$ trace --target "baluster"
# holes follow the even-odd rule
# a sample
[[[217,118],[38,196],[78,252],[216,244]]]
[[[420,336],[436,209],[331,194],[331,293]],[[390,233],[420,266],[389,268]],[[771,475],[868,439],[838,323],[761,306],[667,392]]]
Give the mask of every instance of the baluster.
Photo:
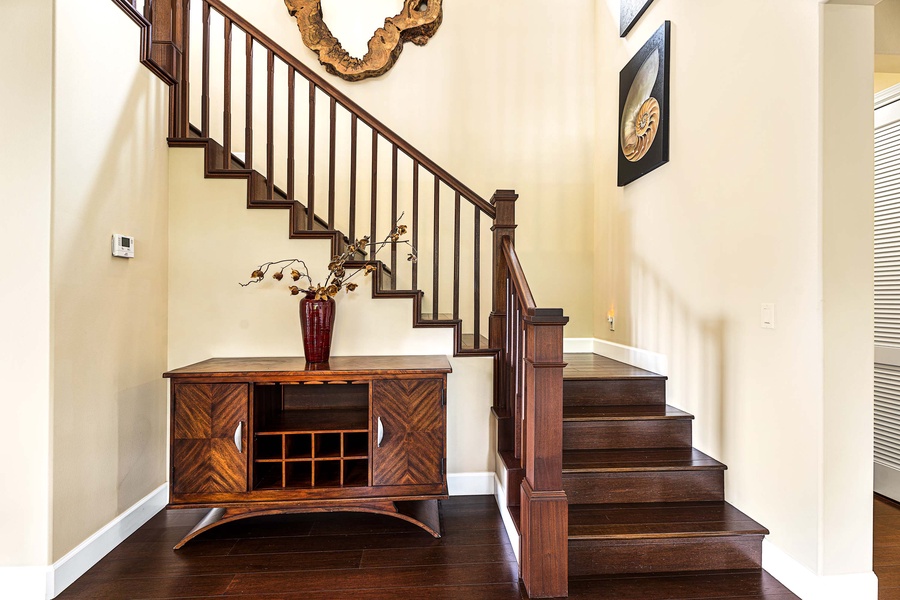
[[[223,126],[223,168],[228,170],[231,166],[232,132],[231,123],[231,104],[232,84],[231,80],[232,68],[232,22],[230,18],[225,17],[224,26],[224,71]]]
[[[246,93],[245,135],[245,156],[244,165],[247,170],[252,169],[253,143],[253,38],[248,32],[246,35],[246,47],[245,51],[246,57],[246,79],[245,83]]]
[[[358,117],[354,114],[351,115],[351,139],[350,162],[350,195],[349,202],[350,206],[349,227],[349,237],[352,243],[356,243],[356,218],[357,170],[357,145]]]
[[[296,73],[293,66],[288,66],[288,100],[287,165],[287,193],[288,199],[292,201],[296,199],[295,192],[295,85]]]
[[[181,23],[183,50],[182,67],[182,80],[175,86],[178,90],[178,114],[174,128],[176,137],[186,138],[189,136],[190,128],[190,20],[190,0],[183,0],[183,17],[181,17]]]
[[[512,329],[511,325],[513,313],[512,310],[512,303],[511,286],[507,273],[506,278],[504,292],[504,328],[502,346],[502,363],[500,369],[503,379],[497,395],[498,406],[504,415],[509,416],[509,410],[511,405],[509,400],[510,396],[511,378],[510,372],[513,359],[512,342]]]
[[[523,366],[524,352],[523,319],[520,302],[517,293],[514,305],[515,318],[514,322],[515,326],[515,338],[516,348],[515,352],[516,360],[516,374],[515,391],[516,413],[515,424],[516,456],[520,459],[523,455],[524,444],[523,433],[524,403],[525,402],[523,381],[524,379],[524,364]]]
[[[474,349],[480,349],[481,345],[480,328],[480,273],[481,269],[480,256],[480,217],[481,211],[477,206],[473,206],[474,212],[474,333],[475,337],[474,344]]]
[[[454,213],[454,251],[453,292],[453,320],[459,320],[460,262],[460,255],[461,197],[458,191],[455,196]]]
[[[377,215],[377,176],[378,154],[378,133],[373,127],[372,134],[372,164],[371,197],[370,226],[370,238],[372,244],[377,241],[376,235]],[[371,250],[374,252],[374,248]]]
[[[436,174],[434,177],[434,221],[433,244],[433,296],[432,319],[437,320],[439,316],[439,264],[440,242],[440,179]]]
[[[356,243],[356,149],[356,137],[358,125],[357,121],[358,119],[356,115],[351,113],[350,120],[350,243]]]
[[[267,198],[272,200],[275,196],[274,189],[274,181],[275,177],[274,172],[274,53],[270,49],[267,54],[267,143],[266,166],[267,194]]]
[[[413,160],[413,201],[412,228],[412,240],[413,248],[418,252],[418,229],[419,207],[419,164],[417,160]],[[418,260],[412,263],[412,290],[418,291]]]
[[[334,230],[335,226],[335,164],[336,142],[336,100],[333,96],[330,101],[330,114],[329,112],[330,124],[329,169],[329,183],[328,200],[329,204],[328,211],[328,229]]]
[[[210,71],[210,5],[205,1],[203,5],[202,16],[203,20],[202,27],[202,77],[201,100],[201,137],[209,137]]]
[[[396,226],[398,217],[398,148],[396,145],[392,145],[392,189],[391,218],[392,228]],[[391,241],[391,290],[396,290],[398,277],[397,266],[397,242]]]
[[[316,86],[311,80],[309,83],[309,134],[308,157],[308,178],[307,201],[307,230],[314,230],[315,210],[315,150],[316,116]]]

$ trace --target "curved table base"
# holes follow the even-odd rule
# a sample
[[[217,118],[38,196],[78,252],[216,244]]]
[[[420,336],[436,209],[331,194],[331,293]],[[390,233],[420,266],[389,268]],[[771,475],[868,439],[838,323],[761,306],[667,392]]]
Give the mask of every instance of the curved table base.
[[[389,516],[404,520],[421,528],[436,538],[441,537],[440,516],[438,500],[417,500],[415,501],[381,501],[358,503],[337,504],[324,506],[291,506],[275,505],[233,508],[212,508],[183,539],[174,546],[175,551],[179,549],[192,539],[204,532],[226,523],[253,517],[271,515],[324,512],[364,512]]]

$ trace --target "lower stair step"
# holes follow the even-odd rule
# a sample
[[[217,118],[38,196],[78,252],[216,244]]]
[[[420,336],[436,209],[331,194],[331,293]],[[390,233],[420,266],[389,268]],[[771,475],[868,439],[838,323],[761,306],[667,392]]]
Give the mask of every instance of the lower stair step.
[[[619,600],[670,600],[675,599],[714,600],[737,598],[744,600],[794,600],[799,598],[768,573],[760,569],[750,571],[702,573],[645,575],[600,576],[572,577],[569,582],[569,600],[581,600],[603,598]]]
[[[681,503],[622,505],[573,505],[569,507],[569,569],[572,576],[636,573],[655,573],[755,569],[760,568],[762,538],[769,532],[755,521],[725,502]]]
[[[690,448],[692,441],[692,415],[667,405],[647,405],[627,406],[563,406],[563,446],[564,450],[575,449],[654,448]]]
[[[568,528],[570,540],[595,540],[675,538],[731,535],[736,534],[768,534],[767,530],[754,520],[726,502],[696,502],[692,503],[647,503],[599,505],[593,504],[569,505]]]
[[[597,504],[724,501],[724,465],[693,448],[671,449],[601,450],[571,450],[563,452],[563,486],[571,504]]]
[[[574,540],[569,542],[569,575],[574,576],[601,574],[683,572],[713,570],[734,570],[759,568],[761,561],[761,550],[763,534],[690,538],[619,540],[608,541]]]

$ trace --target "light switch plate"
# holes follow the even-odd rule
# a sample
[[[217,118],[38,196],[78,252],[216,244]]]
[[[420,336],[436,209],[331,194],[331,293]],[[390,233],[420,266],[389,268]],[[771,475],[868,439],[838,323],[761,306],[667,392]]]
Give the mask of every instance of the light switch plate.
[[[775,303],[763,303],[761,306],[761,327],[768,329],[775,329]]]
[[[134,258],[134,237],[117,234],[113,234],[112,239],[112,252],[113,256],[127,258]]]

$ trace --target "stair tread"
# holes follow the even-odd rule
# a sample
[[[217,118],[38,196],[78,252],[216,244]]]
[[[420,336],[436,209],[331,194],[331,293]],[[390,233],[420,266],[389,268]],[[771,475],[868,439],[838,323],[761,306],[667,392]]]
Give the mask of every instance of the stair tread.
[[[567,450],[563,452],[563,474],[572,473],[584,473],[683,470],[725,470],[726,466],[694,448],[668,448],[664,449],[636,449],[586,450]]]
[[[564,370],[564,380],[605,380],[628,379],[667,379],[664,376],[595,354],[565,353],[564,360],[567,364]]]
[[[612,505],[585,504],[569,506],[569,539],[618,539],[676,538],[685,537],[701,537],[754,534],[765,535],[769,532],[757,522],[726,502],[692,502],[686,503],[622,504]]]
[[[592,406],[563,406],[563,422],[593,421],[608,421],[619,420],[623,421],[640,420],[687,419],[694,419],[692,415],[669,405],[596,405]]]
[[[695,600],[733,598],[737,597],[758,600],[791,600],[799,598],[764,570],[759,569],[746,571],[726,571],[658,574],[592,575],[569,578],[569,597],[573,599],[602,598],[614,598],[618,600],[669,600],[675,598],[690,598]]]

